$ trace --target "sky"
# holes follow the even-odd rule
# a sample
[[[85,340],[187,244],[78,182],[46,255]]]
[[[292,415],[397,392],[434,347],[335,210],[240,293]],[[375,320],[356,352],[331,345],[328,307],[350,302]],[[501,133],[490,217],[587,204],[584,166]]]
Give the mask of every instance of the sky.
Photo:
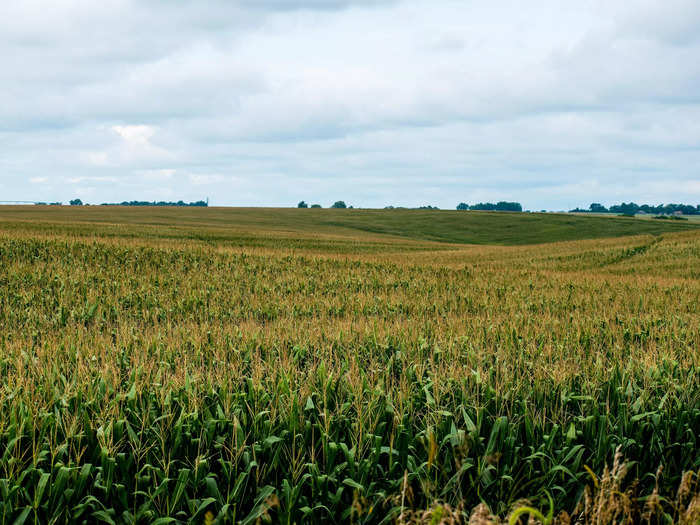
[[[568,209],[596,202],[700,203],[700,3],[696,0],[559,1],[385,0],[99,0],[3,0],[0,4],[0,200],[66,201],[75,197],[91,204],[127,200],[209,200],[212,206],[295,206],[299,199],[328,206],[338,199],[359,207],[434,205],[453,209],[459,202],[520,201],[526,209]]]

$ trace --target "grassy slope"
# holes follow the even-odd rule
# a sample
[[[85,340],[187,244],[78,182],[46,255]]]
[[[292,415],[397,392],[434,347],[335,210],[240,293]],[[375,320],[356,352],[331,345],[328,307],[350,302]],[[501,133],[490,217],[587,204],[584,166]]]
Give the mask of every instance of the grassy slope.
[[[620,217],[582,217],[563,214],[476,212],[408,210],[363,210],[361,215],[351,210],[332,221],[339,226],[355,228],[360,230],[442,242],[478,244],[520,245],[571,240],[591,239],[643,234],[657,235],[668,232],[686,230],[698,226],[686,224],[666,223],[661,224]]]
[[[217,241],[236,240],[242,235],[263,232],[267,235],[283,233],[301,237],[331,236],[338,239],[347,238],[370,240],[378,240],[387,235],[418,240],[466,244],[522,245],[569,240],[604,238],[643,234],[660,234],[697,228],[700,224],[692,222],[652,221],[620,217],[593,217],[564,214],[525,214],[420,210],[304,210],[281,208],[142,208],[90,207],[75,208],[59,207],[0,207],[0,222],[49,221],[57,224],[56,229],[88,234],[93,228],[90,224],[137,225],[152,229],[155,236],[182,238],[200,238]]]

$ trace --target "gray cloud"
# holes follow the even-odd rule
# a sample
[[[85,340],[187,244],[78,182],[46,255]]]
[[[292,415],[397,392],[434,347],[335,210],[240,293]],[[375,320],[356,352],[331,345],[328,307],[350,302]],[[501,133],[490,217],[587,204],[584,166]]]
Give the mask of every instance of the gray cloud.
[[[700,202],[700,99],[700,9],[692,0],[652,1],[613,4],[599,1],[573,6],[550,1],[523,4],[505,0],[493,3],[357,0],[289,0],[184,2],[109,0],[97,4],[82,0],[12,1],[0,6],[0,193],[10,198],[107,200],[141,198],[199,198],[210,194],[218,204],[289,205],[302,198],[327,204],[338,198],[365,206],[432,204],[451,207],[461,200],[518,199],[530,208],[563,208],[606,199]]]
[[[261,10],[297,10],[301,9],[314,10],[334,10],[352,7],[363,7],[382,6],[395,3],[395,0],[242,0],[238,4],[252,9]]]

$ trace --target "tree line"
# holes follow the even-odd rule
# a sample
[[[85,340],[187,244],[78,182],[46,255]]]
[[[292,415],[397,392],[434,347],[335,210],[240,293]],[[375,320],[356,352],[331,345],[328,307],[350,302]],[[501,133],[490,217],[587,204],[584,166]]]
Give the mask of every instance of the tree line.
[[[517,202],[511,202],[501,201],[497,203],[481,203],[470,205],[462,202],[455,208],[459,210],[500,211],[523,212],[521,204]],[[414,208],[408,208],[400,206],[394,206],[390,205],[384,207],[385,210],[404,209],[435,210],[440,210],[439,206],[425,205]],[[354,206],[347,206],[344,201],[336,201],[330,208],[348,209],[352,209]],[[314,204],[310,206],[303,200],[297,204],[297,208],[321,208],[320,204]]]
[[[309,206],[306,202],[302,200],[297,204],[297,208],[322,208],[321,204],[313,204]],[[335,202],[334,204],[329,207],[339,209],[353,208],[353,206],[347,206],[344,201],[340,200]]]
[[[131,201],[123,201],[119,203],[101,203],[100,206],[163,206],[186,207],[208,207],[208,201],[203,201],[203,200],[191,202],[185,202],[181,200],[176,202],[170,201],[141,201],[133,200]],[[84,205],[81,199],[77,198],[69,201],[70,206],[80,206]],[[60,203],[50,203],[53,204],[62,204]],[[45,203],[36,203],[40,205]]]
[[[521,212],[523,211],[521,203],[515,202],[500,201],[496,203],[480,203],[472,205],[463,202],[457,205],[456,209],[459,210],[492,211],[500,211]]]
[[[187,207],[208,207],[208,202],[203,200],[191,202],[185,202],[180,200],[176,202],[168,201],[151,201],[153,202],[145,201],[125,201],[118,203],[103,203],[100,205],[107,206],[164,206]]]
[[[700,215],[700,204],[695,206],[683,204],[661,204],[656,206],[645,204],[639,205],[633,202],[627,203],[622,203],[606,207],[599,203],[592,203],[588,209],[575,208],[569,212],[586,213],[607,213],[636,214],[641,212],[649,214],[670,215],[679,212],[685,215]]]

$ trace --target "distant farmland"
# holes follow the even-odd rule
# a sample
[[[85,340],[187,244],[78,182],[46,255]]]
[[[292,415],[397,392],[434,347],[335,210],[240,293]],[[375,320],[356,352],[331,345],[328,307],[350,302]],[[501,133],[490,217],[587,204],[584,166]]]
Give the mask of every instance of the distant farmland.
[[[126,235],[136,235],[202,239],[221,241],[234,240],[241,235],[255,237],[286,233],[298,238],[325,236],[358,240],[367,239],[369,234],[380,234],[381,240],[388,236],[446,243],[497,245],[518,245],[648,234],[654,235],[690,230],[700,226],[692,221],[650,221],[627,217],[572,214],[393,209],[389,210],[259,208],[223,208],[113,207],[89,206],[81,207],[14,206],[0,208],[0,220],[20,226],[22,222],[29,222],[24,227],[41,230],[46,222],[52,230],[78,234],[82,231],[88,234],[114,235],[114,228]],[[92,225],[104,225],[94,233]],[[127,232],[124,225],[134,227]],[[113,225],[112,229],[103,226]]]
[[[559,522],[605,523],[616,511],[619,519],[697,523],[700,506],[700,351],[700,223],[572,215],[402,210],[47,207],[0,207],[0,515],[4,523],[314,523],[466,523],[471,519],[517,520],[517,515],[559,516]]]

